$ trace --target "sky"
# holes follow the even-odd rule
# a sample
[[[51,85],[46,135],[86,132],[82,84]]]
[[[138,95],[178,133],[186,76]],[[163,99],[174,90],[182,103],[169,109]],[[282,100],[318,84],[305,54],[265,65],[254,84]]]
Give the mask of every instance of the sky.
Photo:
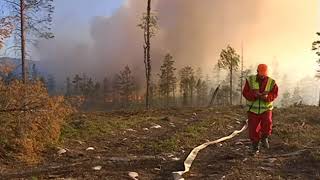
[[[83,39],[90,40],[90,23],[92,19],[97,16],[103,16],[107,17],[112,16],[112,14],[116,12],[123,4],[126,0],[55,0],[55,8],[54,23],[53,28],[57,36],[70,36],[70,34],[66,34],[65,32],[71,29],[75,29],[71,37],[74,39],[80,38],[81,40]]]
[[[72,40],[77,41],[77,39],[85,40],[90,42],[90,22],[94,16],[106,16],[106,17],[110,16],[120,8],[124,4],[125,0],[105,0],[107,1],[101,0],[54,0],[55,10],[53,17],[54,17],[53,29],[55,36],[62,37],[66,36],[71,38]],[[1,13],[7,14],[8,10],[6,6],[4,6],[4,1],[0,0]],[[33,59],[39,60],[39,57],[37,51],[33,51]],[[71,29],[75,29],[72,34],[64,33]]]

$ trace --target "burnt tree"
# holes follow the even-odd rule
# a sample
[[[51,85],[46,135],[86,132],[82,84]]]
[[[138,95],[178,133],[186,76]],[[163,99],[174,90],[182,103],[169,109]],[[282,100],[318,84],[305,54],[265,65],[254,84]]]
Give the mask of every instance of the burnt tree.
[[[144,42],[143,48],[144,54],[145,75],[146,77],[146,99],[145,97],[146,103],[146,108],[149,109],[150,107],[150,95],[151,75],[151,67],[152,69],[151,62],[151,56],[150,52],[151,46],[151,38],[156,35],[155,34],[158,27],[157,24],[157,18],[151,11],[151,0],[147,0],[147,13],[144,13],[141,21],[143,21],[138,26],[143,30]]]

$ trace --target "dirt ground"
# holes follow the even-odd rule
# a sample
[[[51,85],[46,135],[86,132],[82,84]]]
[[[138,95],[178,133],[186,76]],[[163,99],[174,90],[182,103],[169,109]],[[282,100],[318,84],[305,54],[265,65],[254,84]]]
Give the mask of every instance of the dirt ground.
[[[59,144],[50,146],[47,151],[43,152],[43,161],[36,165],[26,165],[8,160],[0,159],[0,179],[116,179],[130,179],[127,172],[137,172],[140,179],[173,179],[172,171],[183,170],[183,161],[194,147],[210,140],[215,140],[221,137],[228,135],[237,129],[241,129],[247,114],[240,107],[214,108],[204,109],[184,109],[156,110],[148,112],[141,111],[127,112],[81,112],[72,116],[64,127]],[[262,151],[258,156],[252,156],[249,149],[250,145],[246,132],[228,141],[215,145],[210,146],[200,152],[189,172],[184,177],[188,179],[288,179],[320,179],[320,109],[316,107],[293,107],[285,109],[275,109],[274,114],[274,121],[273,134],[270,140],[271,149]],[[58,150],[66,152],[59,155]]]

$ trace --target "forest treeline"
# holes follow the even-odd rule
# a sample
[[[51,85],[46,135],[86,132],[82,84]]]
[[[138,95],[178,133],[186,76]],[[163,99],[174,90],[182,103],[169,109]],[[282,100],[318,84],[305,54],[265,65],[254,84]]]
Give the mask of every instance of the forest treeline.
[[[229,67],[225,68],[218,62],[213,69],[211,74],[204,74],[200,68],[195,68],[190,66],[186,66],[176,69],[174,57],[168,53],[163,57],[161,66],[158,70],[159,73],[153,75],[153,80],[150,86],[150,106],[154,108],[187,107],[207,107],[213,105],[229,105],[231,104],[236,105],[245,104],[245,100],[241,100],[241,91],[247,76],[255,73],[252,69],[239,70],[240,63],[233,63],[232,78],[231,72]],[[118,72],[99,81],[95,77],[91,77],[84,73],[75,74],[65,79],[63,94],[69,99],[76,101],[77,106],[82,107],[86,109],[95,108],[106,110],[125,108],[143,108],[145,101],[145,94],[143,82],[139,81],[135,74],[129,66],[125,66]],[[286,106],[303,103],[302,94],[302,89],[297,86],[292,93],[288,91],[283,92],[284,97],[277,105]],[[50,75],[47,79],[43,78],[46,84],[50,94],[57,94],[57,89],[54,76]],[[217,90],[217,95],[213,97],[215,90]]]

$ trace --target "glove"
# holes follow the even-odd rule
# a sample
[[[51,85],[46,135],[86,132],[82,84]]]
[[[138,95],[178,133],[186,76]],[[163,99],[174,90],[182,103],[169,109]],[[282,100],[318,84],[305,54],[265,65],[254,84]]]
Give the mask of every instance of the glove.
[[[258,90],[256,91],[254,91],[254,93],[255,99],[256,99],[260,98],[261,94]]]
[[[262,93],[260,97],[261,100],[266,101],[267,101],[268,97],[268,93]]]

